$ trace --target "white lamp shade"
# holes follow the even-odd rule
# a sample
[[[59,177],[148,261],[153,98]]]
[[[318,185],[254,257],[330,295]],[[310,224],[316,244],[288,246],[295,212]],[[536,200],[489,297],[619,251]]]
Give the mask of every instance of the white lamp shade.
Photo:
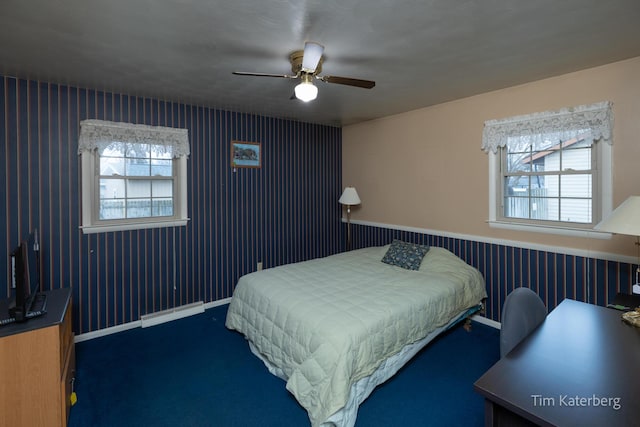
[[[344,205],[357,205],[361,203],[360,199],[355,188],[353,187],[346,187],[343,192],[338,202]]]
[[[318,91],[318,88],[310,82],[304,82],[297,85],[294,90],[296,98],[306,102],[316,99]]]
[[[631,196],[615,209],[609,216],[594,227],[595,230],[619,234],[635,236],[640,236],[640,196]]]

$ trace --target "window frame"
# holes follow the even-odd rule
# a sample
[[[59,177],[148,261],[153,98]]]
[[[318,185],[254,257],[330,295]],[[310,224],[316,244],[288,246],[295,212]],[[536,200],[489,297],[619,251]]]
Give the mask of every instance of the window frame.
[[[609,215],[612,210],[612,145],[601,141],[593,143],[592,172],[593,187],[592,198],[592,223],[577,223],[543,220],[504,217],[500,212],[502,208],[504,189],[501,167],[501,158],[504,148],[500,147],[496,152],[488,151],[489,161],[489,217],[488,222],[491,227],[504,229],[545,233],[570,236],[593,237],[606,239],[610,237],[610,233],[604,233],[593,230],[594,226],[601,220]]]
[[[611,237],[611,233],[603,233],[593,229],[600,219],[607,217],[612,210],[612,200],[613,184],[612,180],[613,104],[609,100],[592,104],[567,107],[552,111],[540,112],[485,121],[482,136],[482,149],[488,154],[489,176],[489,189],[488,193],[489,203],[489,217],[487,221],[491,227],[584,237],[591,237],[607,239]],[[560,222],[551,224],[546,220],[511,218],[500,217],[497,213],[503,202],[503,184],[501,166],[502,147],[506,146],[510,138],[523,138],[528,144],[537,144],[545,141],[549,134],[553,134],[557,141],[566,141],[588,131],[596,150],[592,160],[597,178],[593,180],[592,201],[599,206],[592,205],[592,222],[586,227],[575,226],[582,223]]]
[[[80,228],[84,234],[181,226],[185,226],[190,219],[187,211],[188,207],[187,176],[188,171],[187,158],[189,151],[187,130],[93,120],[82,121],[78,153],[80,154],[82,224]],[[173,180],[173,215],[130,218],[99,220],[100,200],[100,163],[101,153],[109,144],[117,143],[171,146],[174,155],[171,159],[172,163],[172,178],[163,177],[163,180]]]

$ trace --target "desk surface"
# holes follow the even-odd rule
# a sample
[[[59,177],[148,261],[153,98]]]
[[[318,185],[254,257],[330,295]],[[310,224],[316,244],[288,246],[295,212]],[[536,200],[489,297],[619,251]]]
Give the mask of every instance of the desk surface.
[[[621,322],[621,312],[572,300],[565,299],[532,334],[492,367],[474,384],[474,388],[487,399],[523,417],[543,426],[567,426],[640,425],[640,329]]]

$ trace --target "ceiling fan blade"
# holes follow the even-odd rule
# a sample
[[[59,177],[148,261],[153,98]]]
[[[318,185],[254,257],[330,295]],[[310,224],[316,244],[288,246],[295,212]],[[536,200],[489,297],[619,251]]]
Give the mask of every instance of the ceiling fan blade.
[[[329,83],[334,83],[339,84],[359,87],[369,89],[373,88],[375,85],[374,81],[358,79],[350,78],[335,76],[323,76],[319,78],[323,81]]]
[[[231,73],[235,74],[233,75],[251,76],[272,77],[286,78],[290,78],[292,79],[297,77],[293,76],[281,74],[261,73],[247,72],[241,72],[235,71]]]
[[[324,50],[324,46],[314,42],[306,42],[305,45],[302,63],[301,67],[301,71],[309,73],[314,73],[322,57]]]

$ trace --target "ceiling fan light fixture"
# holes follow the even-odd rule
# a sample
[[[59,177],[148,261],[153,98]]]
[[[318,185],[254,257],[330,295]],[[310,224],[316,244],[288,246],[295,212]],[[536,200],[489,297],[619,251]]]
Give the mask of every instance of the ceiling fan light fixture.
[[[304,102],[308,102],[313,100],[317,98],[318,89],[312,82],[312,76],[303,73],[302,78],[302,82],[295,87],[295,96]]]
[[[305,102],[313,101],[317,98],[318,89],[312,81],[316,79],[324,82],[369,89],[375,87],[375,81],[336,76],[322,75],[322,70],[324,46],[315,42],[306,42],[304,50],[296,50],[289,55],[292,74],[278,74],[254,72],[247,72],[233,71],[234,75],[252,76],[271,77],[293,79],[300,79],[300,83],[294,88],[294,94],[290,98],[295,98]]]

